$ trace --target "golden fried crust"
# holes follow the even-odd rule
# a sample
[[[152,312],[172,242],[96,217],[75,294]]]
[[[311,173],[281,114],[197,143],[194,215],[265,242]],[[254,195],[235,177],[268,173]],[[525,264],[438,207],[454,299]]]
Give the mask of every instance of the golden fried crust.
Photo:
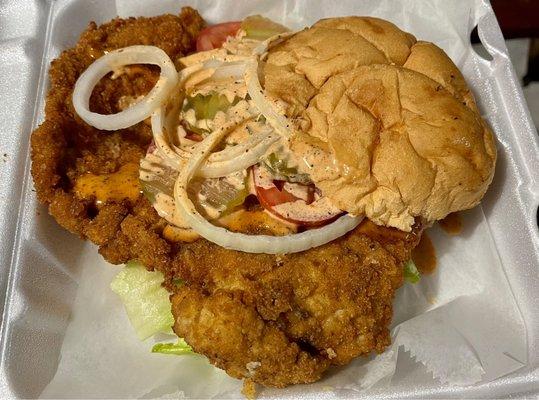
[[[178,334],[183,334],[186,341],[192,345],[195,351],[207,356],[213,364],[227,371],[229,375],[238,378],[253,377],[253,381],[269,386],[283,387],[292,384],[313,382],[320,379],[322,372],[329,366],[329,361],[321,355],[314,356],[303,350],[295,342],[291,342],[275,323],[264,321],[254,308],[243,303],[243,291],[217,291],[208,296],[203,295],[199,290],[187,287],[173,298],[173,310],[181,316],[176,321],[175,329]]]
[[[402,284],[402,263],[410,258],[410,251],[416,244],[418,237],[416,233],[390,235],[395,231],[389,230],[388,239],[377,241],[366,235],[383,237],[385,233],[368,221],[352,233],[329,244],[302,253],[279,256],[235,252],[218,247],[205,241],[199,241],[179,249],[175,256],[171,273],[185,282],[172,297],[175,332],[217,365],[235,377],[246,378],[268,386],[282,387],[290,384],[313,382],[331,365],[344,365],[359,355],[366,355],[373,351],[382,352],[390,342],[388,327],[391,321],[394,292]]]
[[[189,7],[183,8],[179,16],[167,15],[150,18],[116,19],[98,27],[91,23],[74,48],[65,51],[50,64],[50,89],[46,99],[45,120],[31,136],[32,173],[38,199],[49,206],[49,211],[63,227],[103,247],[101,251],[110,262],[121,263],[138,256],[138,252],[146,252],[149,257],[144,257],[150,267],[162,267],[169,259],[164,254],[170,250],[168,244],[155,232],[158,216],[142,195],[134,203],[129,201],[109,202],[97,207],[92,199],[80,199],[75,195],[73,188],[78,178],[88,173],[99,174],[111,173],[128,163],[137,163],[144,154],[151,139],[151,129],[143,122],[122,131],[102,132],[84,123],[74,112],[71,98],[74,85],[79,75],[97,58],[107,51],[136,44],[154,45],[163,49],[175,61],[194,49],[195,39],[205,23],[197,12]],[[153,86],[159,73],[154,67],[136,66],[114,80],[105,78],[97,86],[90,100],[90,109],[102,113],[119,112],[119,101],[122,96],[136,96],[147,93]],[[143,234],[133,233],[142,226],[150,231]]]

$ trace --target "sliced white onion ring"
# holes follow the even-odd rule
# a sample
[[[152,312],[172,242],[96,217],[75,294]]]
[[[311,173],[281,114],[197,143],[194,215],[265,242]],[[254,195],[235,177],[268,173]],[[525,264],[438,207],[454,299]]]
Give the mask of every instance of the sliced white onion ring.
[[[321,228],[311,230],[296,234],[284,236],[250,235],[228,231],[227,229],[215,226],[201,216],[189,198],[186,189],[188,184],[212,148],[217,145],[230,130],[235,126],[231,124],[227,124],[212,133],[201,142],[193,153],[186,167],[181,171],[175,184],[174,191],[175,206],[182,217],[191,227],[195,231],[208,240],[228,249],[252,253],[282,254],[299,252],[325,244],[345,234],[356,227],[361,222],[363,217],[353,217],[345,215],[334,222]]]
[[[155,109],[164,103],[171,91],[176,87],[178,80],[178,74],[172,61],[164,51],[154,46],[142,46],[138,45],[122,48],[111,52],[101,57],[91,64],[81,75],[76,82],[73,94],[73,105],[78,115],[88,124],[102,130],[115,130],[127,128],[149,117]],[[117,68],[132,64],[150,64],[159,66],[161,70],[159,79],[153,88],[143,99],[132,106],[116,114],[106,115],[90,111],[89,106],[90,97],[95,86],[106,74]]]
[[[202,63],[207,60],[213,58],[222,59],[226,57],[227,53],[226,49],[222,48],[216,48],[216,49],[205,51],[200,52],[196,52],[190,55],[183,57],[179,59],[180,62],[183,66],[188,67],[193,65]]]
[[[245,71],[244,77],[249,95],[260,112],[266,119],[269,124],[281,135],[286,138],[290,137],[291,132],[286,117],[279,113],[274,107],[272,103],[268,100],[260,83],[258,75],[258,63],[254,58],[248,62]]]
[[[267,99],[265,92],[260,83],[258,72],[259,63],[258,60],[264,58],[269,48],[280,43],[289,37],[294,35],[297,32],[285,32],[269,38],[262,42],[253,50],[252,55],[246,66],[244,77],[249,95],[261,113],[272,127],[286,139],[291,135],[290,125],[285,116],[281,114],[276,110],[271,101]]]
[[[228,147],[221,151],[213,153],[209,156],[208,161],[211,162],[228,161],[233,159],[238,156],[242,155],[244,153],[249,149],[251,149],[257,146],[262,142],[270,142],[270,145],[280,138],[273,131],[268,129],[250,136],[247,140],[236,145]]]
[[[249,57],[242,56],[228,55],[223,55],[220,53],[211,55],[210,53],[206,59],[201,57],[199,62],[195,63],[190,63],[185,68],[180,71],[180,86],[184,83],[189,76],[198,71],[203,69],[216,68],[225,64],[245,64],[249,59]],[[197,54],[202,54],[200,53],[194,53]]]
[[[224,150],[218,153],[211,154],[214,156],[221,156],[220,153],[224,153],[228,151],[230,153],[236,153],[238,149],[235,147],[241,147],[240,151],[231,158],[225,159],[221,161],[211,161],[211,155],[209,160],[200,167],[196,172],[196,176],[208,178],[214,178],[223,177],[239,170],[244,170],[257,163],[261,160],[271,145],[281,138],[280,136],[272,133],[265,135],[265,138],[252,147],[247,147],[244,145],[237,145]]]
[[[229,147],[217,153],[212,153],[197,171],[196,176],[207,178],[216,178],[225,176],[237,171],[246,169],[260,161],[266,153],[268,148],[274,143],[280,139],[280,136],[270,131],[265,131],[252,136],[244,143]],[[171,129],[167,124],[167,117],[163,115],[165,110],[161,107],[153,113],[151,119],[154,141],[158,150],[166,165],[176,170],[182,169],[185,164],[192,156],[192,150],[199,144],[185,148],[173,145],[172,139],[168,133]]]
[[[244,75],[246,63],[244,62],[237,62],[233,63],[224,63],[220,66],[216,68],[214,74],[212,75],[212,79],[228,79],[232,78],[237,79],[242,79]]]
[[[168,166],[177,170],[179,170],[182,165],[182,159],[190,158],[190,153],[180,149],[172,144],[173,143],[169,134],[170,130],[166,125],[166,119],[164,107],[160,107],[154,111],[151,116],[151,127],[154,141],[160,155]]]

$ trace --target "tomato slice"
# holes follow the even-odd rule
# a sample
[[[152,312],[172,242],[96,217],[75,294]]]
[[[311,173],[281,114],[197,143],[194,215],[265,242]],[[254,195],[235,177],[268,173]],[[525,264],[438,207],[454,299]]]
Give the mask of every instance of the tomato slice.
[[[211,50],[216,48],[220,48],[229,36],[234,36],[240,28],[241,24],[241,21],[230,22],[222,23],[210,26],[202,30],[199,35],[197,39],[196,47],[197,51],[204,51]]]
[[[336,219],[343,212],[337,209],[328,209],[324,207],[318,207],[314,198],[314,194],[315,190],[313,185],[302,185],[305,192],[306,196],[299,197],[287,190],[286,184],[282,181],[276,181],[271,178],[271,174],[264,168],[253,166],[253,179],[257,196],[260,203],[264,208],[274,215],[279,218],[298,225],[315,227],[326,224]],[[281,211],[281,205],[288,204],[285,212]]]
[[[297,197],[283,189],[280,190],[277,186],[266,188],[255,185],[258,199],[263,207],[269,210],[274,206],[281,204],[290,202],[294,202],[301,199]]]

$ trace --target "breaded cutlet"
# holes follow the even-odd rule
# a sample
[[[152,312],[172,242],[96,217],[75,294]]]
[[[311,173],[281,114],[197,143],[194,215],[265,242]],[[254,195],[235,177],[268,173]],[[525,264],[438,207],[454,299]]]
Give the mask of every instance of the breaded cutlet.
[[[45,120],[32,135],[32,173],[38,197],[61,226],[99,246],[99,252],[109,262],[117,265],[136,258],[150,270],[157,269],[164,273],[166,287],[171,291],[176,333],[213,363],[233,376],[270,386],[283,387],[291,384],[313,382],[333,365],[344,365],[357,356],[383,351],[390,342],[389,331],[394,293],[402,283],[402,270],[420,236],[419,226],[409,233],[378,227],[366,221],[349,234],[326,245],[300,253],[283,256],[243,253],[225,249],[203,239],[188,243],[168,241],[163,234],[166,223],[139,191],[130,197],[101,201],[95,196],[82,196],[77,186],[86,176],[106,177],[130,165],[137,165],[151,143],[151,129],[144,121],[130,128],[113,132],[100,131],[84,123],[74,112],[71,97],[76,79],[92,62],[106,51],[135,44],[155,45],[166,51],[173,61],[193,51],[196,38],[205,23],[196,11],[187,7],[178,16],[168,15],[151,18],[116,19],[103,25],[90,24],[74,48],[65,51],[52,63],[50,71],[50,89],[46,100]],[[91,110],[103,113],[119,112],[122,99],[135,98],[148,92],[157,79],[158,71],[151,67],[137,66],[116,78],[106,77],[96,87],[90,101]]]

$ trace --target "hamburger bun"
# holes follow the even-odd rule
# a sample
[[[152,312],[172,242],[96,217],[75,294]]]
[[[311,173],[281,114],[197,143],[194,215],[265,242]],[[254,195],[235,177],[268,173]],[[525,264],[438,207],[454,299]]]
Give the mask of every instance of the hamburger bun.
[[[483,196],[493,177],[496,153],[493,135],[478,112],[474,99],[460,71],[445,53],[432,43],[419,41],[386,20],[367,17],[347,17],[322,20],[270,49],[264,71],[265,91],[290,119],[294,128],[290,146],[301,172],[310,174],[314,182],[339,208],[356,215],[363,214],[376,223],[409,231],[418,218],[427,223],[443,218],[449,213],[474,207]]]

